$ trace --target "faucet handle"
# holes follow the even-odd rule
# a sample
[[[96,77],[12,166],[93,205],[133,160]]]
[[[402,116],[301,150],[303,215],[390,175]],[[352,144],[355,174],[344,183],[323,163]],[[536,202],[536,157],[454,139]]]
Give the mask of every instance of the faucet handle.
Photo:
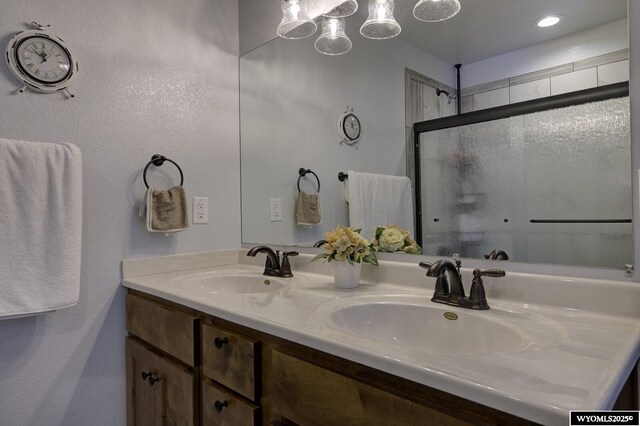
[[[282,254],[283,256],[281,264],[280,272],[281,272],[280,276],[285,277],[293,277],[293,276],[289,259],[290,256],[295,256],[299,255],[299,253],[295,251],[290,251],[288,252],[283,252]]]
[[[489,269],[485,270],[475,269],[473,272],[474,277],[486,276],[491,277],[502,277],[506,276],[506,272],[504,270],[498,269]]]
[[[429,269],[432,265],[434,263],[421,262],[418,264],[421,268],[425,269]]]

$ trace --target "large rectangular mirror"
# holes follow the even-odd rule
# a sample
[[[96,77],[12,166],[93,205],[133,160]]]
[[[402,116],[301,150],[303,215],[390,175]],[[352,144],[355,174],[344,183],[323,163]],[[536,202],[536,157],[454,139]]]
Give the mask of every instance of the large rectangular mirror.
[[[335,225],[349,225],[349,205],[345,200],[345,183],[338,181],[338,173],[350,170],[394,176],[409,176],[414,184],[413,123],[458,114],[477,111],[570,92],[628,81],[627,0],[569,0],[561,2],[546,0],[461,0],[462,10],[454,18],[440,23],[419,22],[411,14],[416,1],[395,0],[395,15],[402,28],[400,36],[386,40],[371,40],[360,36],[359,29],[367,16],[367,1],[359,1],[359,12],[346,19],[346,32],[352,43],[351,51],[339,56],[322,55],[313,48],[319,33],[302,40],[272,39],[240,57],[241,151],[242,189],[242,241],[249,244],[258,243],[311,246]],[[322,224],[298,227],[295,214],[299,168],[310,169],[319,177],[321,187]],[[561,250],[546,252],[546,257],[529,261],[602,267],[617,267],[631,257],[629,225],[624,247],[626,257],[604,264],[588,256],[576,260],[566,258]],[[349,106],[361,121],[362,133],[358,149],[341,143],[336,120]],[[554,27],[543,29],[535,26],[536,19],[550,13],[562,15],[562,21]],[[309,173],[299,181],[302,190],[311,193],[317,189],[315,177]],[[631,171],[627,161],[614,171],[630,186]],[[265,16],[254,14],[241,20],[241,28],[252,28],[250,19],[261,19],[260,27],[265,27]],[[280,3],[272,0],[273,35],[279,22]],[[447,182],[428,180],[429,173],[423,173],[422,187],[442,185]],[[614,181],[605,168],[594,170],[605,183]],[[482,257],[484,248],[460,253],[466,257]],[[460,71],[460,96],[456,94],[457,78],[454,64],[462,64]],[[437,247],[424,238],[425,252],[437,254]],[[252,10],[251,2],[241,2],[241,13]],[[545,185],[544,178],[527,187],[530,191],[542,190],[531,185]],[[513,210],[521,209],[515,196]]]

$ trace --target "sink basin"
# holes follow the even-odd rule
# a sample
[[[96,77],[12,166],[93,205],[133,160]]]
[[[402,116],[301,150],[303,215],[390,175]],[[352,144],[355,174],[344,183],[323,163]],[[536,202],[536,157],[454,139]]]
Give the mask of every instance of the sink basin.
[[[248,294],[274,292],[283,288],[293,278],[281,278],[265,276],[258,272],[236,271],[224,271],[213,270],[195,273],[180,277],[176,282],[176,286],[183,289],[202,293],[215,294]]]
[[[333,328],[363,340],[422,351],[449,354],[479,354],[511,352],[528,348],[536,348],[559,345],[566,337],[564,329],[555,322],[534,314],[496,307],[486,311],[476,311],[432,303],[426,295],[377,295],[379,296],[347,297],[327,303],[319,308],[318,312],[325,322]]]

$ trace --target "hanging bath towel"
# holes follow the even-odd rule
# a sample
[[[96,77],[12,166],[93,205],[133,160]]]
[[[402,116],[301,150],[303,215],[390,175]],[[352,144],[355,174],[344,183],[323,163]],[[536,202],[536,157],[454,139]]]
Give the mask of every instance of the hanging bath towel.
[[[414,233],[413,210],[413,199],[410,179],[406,177],[354,172],[348,170],[349,218],[351,228],[361,228],[361,235],[370,240],[374,235],[376,227],[393,224],[398,225]]]
[[[71,306],[77,303],[79,298],[81,258],[82,204],[82,164],[81,153],[75,145],[69,144],[37,143],[0,139],[0,319],[35,314]]]

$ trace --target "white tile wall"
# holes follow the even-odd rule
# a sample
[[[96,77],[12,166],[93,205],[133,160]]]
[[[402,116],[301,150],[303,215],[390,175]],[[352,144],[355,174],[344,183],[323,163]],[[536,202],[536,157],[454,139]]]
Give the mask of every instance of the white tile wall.
[[[597,67],[597,73],[598,77],[597,81],[599,86],[621,82],[629,80],[629,60],[624,60],[603,65]]]
[[[598,82],[597,77],[597,71],[596,67],[591,68],[551,77],[551,95],[555,95],[597,87]]]
[[[548,96],[550,95],[550,78],[539,79],[541,80],[532,81],[527,83],[510,86],[510,103],[514,103],[526,101]]]
[[[509,104],[509,87],[498,89],[480,93],[473,95],[473,105],[475,111],[499,106]]]

